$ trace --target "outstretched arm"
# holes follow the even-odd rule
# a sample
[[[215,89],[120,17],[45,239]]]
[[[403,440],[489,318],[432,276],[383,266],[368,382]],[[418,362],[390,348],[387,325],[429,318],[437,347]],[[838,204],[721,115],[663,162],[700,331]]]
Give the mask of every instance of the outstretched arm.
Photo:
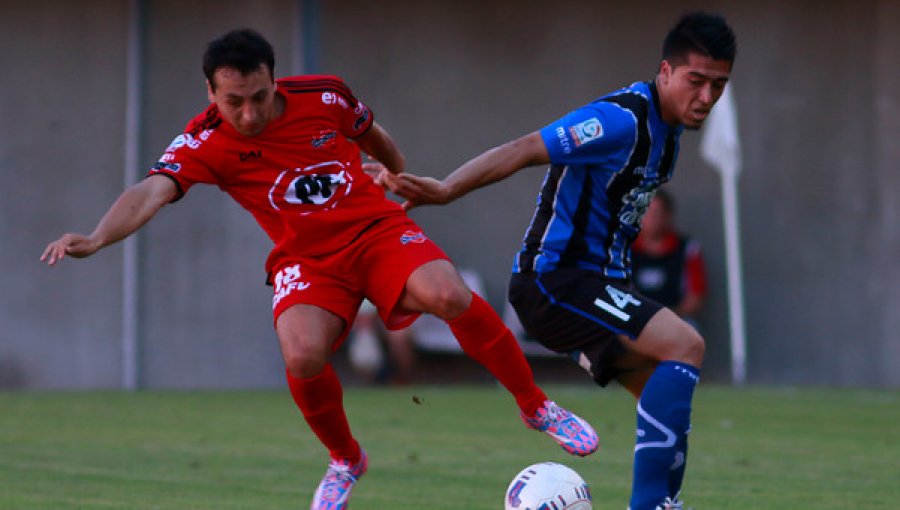
[[[471,191],[501,180],[526,167],[549,163],[549,155],[539,131],[527,135],[489,150],[467,162],[441,181],[431,178],[407,174],[379,176],[379,183],[386,187],[399,196],[408,199],[403,208],[409,209],[418,205],[431,204],[447,204]]]
[[[68,255],[78,258],[87,257],[104,247],[119,241],[136,231],[154,216],[157,211],[176,196],[177,188],[173,181],[163,176],[151,176],[124,191],[101,219],[91,234],[87,236],[75,233],[67,233],[47,246],[42,255],[40,260],[52,266]]]

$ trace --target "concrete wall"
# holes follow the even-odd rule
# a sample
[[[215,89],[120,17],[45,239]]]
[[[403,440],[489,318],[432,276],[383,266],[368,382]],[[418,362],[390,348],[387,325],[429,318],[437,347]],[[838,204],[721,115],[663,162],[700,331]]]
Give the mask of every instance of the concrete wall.
[[[342,75],[406,152],[410,171],[440,177],[483,150],[540,127],[573,108],[619,86],[654,76],[661,37],[681,11],[699,6],[724,12],[739,35],[739,55],[733,77],[745,153],[740,193],[750,382],[900,386],[900,176],[897,172],[900,98],[898,83],[900,4],[886,0],[861,2],[673,2],[633,5],[602,1],[543,2],[514,0],[433,2],[343,0],[316,4],[316,71]],[[42,248],[64,230],[89,231],[122,188],[123,137],[128,4],[115,1],[0,1],[0,38],[9,62],[0,93],[0,385],[51,388],[117,387],[121,378],[122,250],[115,246],[88,259],[47,269],[36,262]],[[247,214],[213,188],[192,190],[186,199],[165,209],[139,235],[141,384],[148,387],[253,387],[281,385],[282,374],[261,267],[269,245]],[[300,7],[293,1],[239,2],[182,2],[149,0],[145,3],[145,54],[141,160],[150,164],[206,100],[198,61],[207,40],[234,26],[251,25],[269,36],[279,56],[278,75],[285,75],[301,53],[295,31]],[[443,208],[424,208],[412,214],[461,266],[478,268],[486,279],[488,299],[502,307],[509,266],[531,214],[543,169],[534,168]],[[709,346],[708,380],[728,380],[728,329],[719,177],[697,158],[698,135],[686,132],[673,189],[681,222],[705,247],[713,295],[702,321]]]

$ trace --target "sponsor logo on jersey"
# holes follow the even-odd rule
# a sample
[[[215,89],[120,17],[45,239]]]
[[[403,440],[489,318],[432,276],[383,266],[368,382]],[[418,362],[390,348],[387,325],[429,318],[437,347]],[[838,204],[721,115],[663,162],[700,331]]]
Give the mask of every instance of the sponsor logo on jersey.
[[[569,130],[576,146],[580,146],[591,141],[598,139],[603,136],[603,128],[598,118],[594,117],[570,127]]]
[[[238,154],[241,162],[247,162],[245,161],[260,159],[262,156],[262,152],[258,148],[254,150],[246,151],[247,152],[242,151]]]
[[[319,136],[313,138],[311,143],[314,148],[324,148],[334,146],[337,134],[335,130],[322,130]]]
[[[559,142],[564,154],[570,154],[572,149],[567,136],[566,131],[562,126],[558,126],[555,131]]]
[[[301,272],[299,263],[294,265],[285,267],[276,274],[274,281],[273,309],[277,306],[280,301],[292,293],[304,290],[310,286],[310,283],[301,281]]]
[[[323,92],[322,97],[322,102],[327,105],[337,104],[344,108],[349,108],[347,101],[339,94],[331,92]]]
[[[620,223],[625,225],[634,226],[638,224],[645,213],[655,195],[655,189],[648,189],[639,187],[631,190],[622,198],[622,207],[618,216]]]
[[[358,131],[369,119],[370,114],[367,108],[363,107],[363,111],[362,111],[354,122],[353,127],[353,131]],[[361,102],[359,106],[362,106]]]
[[[276,210],[294,211],[304,215],[335,207],[341,199],[348,194],[352,186],[352,177],[342,162],[331,161],[303,168],[288,169],[281,172],[269,191],[269,200],[272,207]]]
[[[175,173],[181,169],[181,163],[171,163],[161,160],[151,167],[151,172],[168,171]]]
[[[400,240],[401,244],[406,245],[410,243],[420,244],[425,243],[426,237],[422,231],[417,232],[408,230],[401,235]]]
[[[182,147],[186,146],[192,149],[196,149],[200,147],[201,143],[209,137],[209,130],[205,130],[200,135],[201,140],[195,139],[190,133],[184,133],[176,136],[167,148],[165,152],[173,152]]]

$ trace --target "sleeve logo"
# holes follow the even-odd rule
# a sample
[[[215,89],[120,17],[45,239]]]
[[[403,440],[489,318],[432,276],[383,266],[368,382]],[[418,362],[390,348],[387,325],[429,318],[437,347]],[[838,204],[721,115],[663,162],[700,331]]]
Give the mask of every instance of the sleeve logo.
[[[569,130],[576,146],[580,146],[594,140],[601,138],[603,135],[603,128],[598,118],[594,117],[570,127]]]

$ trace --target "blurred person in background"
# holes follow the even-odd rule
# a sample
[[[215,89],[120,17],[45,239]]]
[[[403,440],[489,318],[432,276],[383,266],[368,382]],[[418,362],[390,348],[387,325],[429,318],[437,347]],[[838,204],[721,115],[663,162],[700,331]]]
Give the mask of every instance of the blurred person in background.
[[[705,266],[699,242],[678,231],[675,222],[675,204],[671,195],[663,189],[658,189],[641,221],[641,230],[631,247],[632,281],[641,294],[669,308],[697,329],[697,317],[703,306],[707,293],[707,284]]]
[[[348,357],[354,370],[367,382],[377,384],[406,385],[412,382],[416,354],[411,328],[392,330],[385,327],[378,314],[377,308],[368,300],[364,300],[360,307],[350,333],[348,352]]]

